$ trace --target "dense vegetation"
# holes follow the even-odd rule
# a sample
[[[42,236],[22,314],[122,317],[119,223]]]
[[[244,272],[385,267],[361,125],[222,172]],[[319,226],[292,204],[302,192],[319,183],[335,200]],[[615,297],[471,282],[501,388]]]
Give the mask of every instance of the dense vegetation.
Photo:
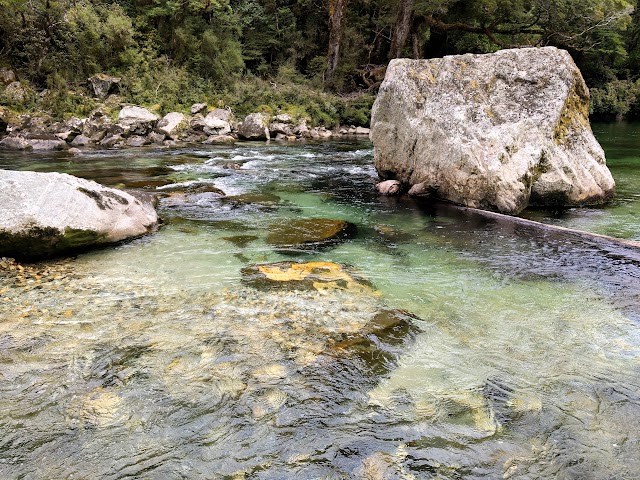
[[[483,53],[514,46],[533,45],[555,45],[571,51],[593,92],[593,110],[595,114],[640,116],[640,17],[635,12],[639,0],[215,0],[0,0],[0,64],[13,68],[21,79],[34,87],[34,92],[14,108],[45,108],[60,116],[89,110],[94,106],[85,93],[86,77],[103,71],[122,77],[120,93],[124,100],[151,106],[163,111],[182,109],[196,101],[233,106],[240,115],[252,110],[295,110],[321,124],[366,124],[369,106],[388,59],[401,56],[426,58],[465,52]],[[46,88],[47,96],[34,94]]]

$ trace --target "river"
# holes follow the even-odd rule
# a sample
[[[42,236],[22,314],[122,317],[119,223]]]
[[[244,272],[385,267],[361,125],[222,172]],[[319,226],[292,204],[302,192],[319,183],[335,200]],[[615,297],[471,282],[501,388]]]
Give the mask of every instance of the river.
[[[576,479],[637,478],[640,467],[640,268],[636,251],[610,249],[474,217],[446,206],[402,198],[379,198],[374,191],[373,151],[368,141],[342,141],[286,145],[258,143],[160,150],[95,151],[78,157],[0,153],[0,168],[67,172],[112,186],[162,192],[159,212],[165,223],[155,235],[70,258],[27,265],[0,261],[0,478],[298,479],[555,478]],[[615,202],[603,208],[526,211],[524,216],[540,221],[640,241],[640,124],[594,125],[618,186]],[[310,250],[284,251],[274,247],[268,236],[299,218],[347,220],[358,228],[354,237],[340,243]],[[252,283],[242,276],[247,267],[291,260],[331,266],[335,279],[310,288]]]

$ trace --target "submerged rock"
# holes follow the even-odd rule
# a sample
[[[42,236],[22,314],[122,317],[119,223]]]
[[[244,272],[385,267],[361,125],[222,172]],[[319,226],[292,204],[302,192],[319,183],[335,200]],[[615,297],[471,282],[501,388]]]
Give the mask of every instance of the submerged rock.
[[[79,249],[117,242],[149,233],[157,226],[158,220],[154,207],[150,203],[142,202],[126,192],[102,186],[94,182],[59,173],[23,172],[0,170],[0,254],[21,258],[37,258],[72,252]]]
[[[348,271],[346,267],[340,264],[331,262],[300,262],[287,261],[268,264],[252,265],[242,269],[242,277],[244,282],[254,287],[268,289],[274,287],[278,288],[326,291],[327,290],[343,290],[362,293],[364,292],[373,293],[373,288],[369,282]]]
[[[350,222],[343,220],[321,219],[293,219],[274,224],[269,227],[269,233],[267,237],[267,243],[281,249],[311,249],[321,247],[329,246],[355,236],[357,230],[355,225]]]
[[[265,206],[270,206],[277,205],[281,200],[280,196],[268,193],[245,193],[237,195],[229,196],[225,197],[225,202],[238,204],[239,205],[244,205],[255,204]],[[240,169],[240,167],[236,168],[229,166],[229,169]]]
[[[375,165],[381,177],[399,180],[408,186],[419,184],[439,198],[472,207],[493,209],[514,215],[530,204],[547,205],[578,205],[600,203],[611,198],[615,182],[606,166],[604,153],[591,131],[588,118],[589,93],[580,72],[567,52],[553,47],[504,50],[494,54],[453,56],[429,60],[396,59],[391,62],[373,109],[371,137],[375,147]]]
[[[232,235],[234,236],[221,237],[221,239],[227,241],[240,248],[245,248],[251,243],[259,239],[259,237],[254,235]]]

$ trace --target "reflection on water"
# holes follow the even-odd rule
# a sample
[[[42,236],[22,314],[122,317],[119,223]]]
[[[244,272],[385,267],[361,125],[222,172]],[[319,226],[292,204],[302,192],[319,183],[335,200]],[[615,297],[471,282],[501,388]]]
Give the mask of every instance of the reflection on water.
[[[399,479],[448,478],[635,478],[640,467],[640,349],[637,252],[601,248],[469,216],[447,207],[399,199],[379,199],[373,191],[372,151],[368,143],[327,143],[287,146],[252,144],[194,149],[100,152],[84,157],[7,155],[0,158],[3,168],[64,171],[112,185],[161,192],[160,213],[167,224],[154,236],[73,258],[28,265],[0,261],[0,478],[229,478],[238,479],[327,478]],[[267,241],[270,228],[298,218],[331,218],[355,223],[357,236],[319,251],[279,253]],[[635,197],[630,193],[640,182],[623,166],[640,160],[608,154],[623,197],[611,208],[566,212],[552,221],[607,232],[613,224],[638,232]],[[286,260],[339,263],[326,283],[284,287],[245,281],[247,267]]]

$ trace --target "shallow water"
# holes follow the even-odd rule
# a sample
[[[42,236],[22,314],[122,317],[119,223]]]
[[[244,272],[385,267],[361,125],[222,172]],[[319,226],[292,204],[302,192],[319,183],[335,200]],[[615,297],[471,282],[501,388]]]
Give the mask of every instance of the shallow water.
[[[123,245],[62,260],[31,265],[0,263],[0,478],[240,478],[263,479],[300,478],[467,478],[636,478],[640,468],[640,331],[639,253],[622,249],[608,249],[461,214],[450,207],[375,196],[371,146],[366,141],[288,145],[244,144],[237,146],[93,153],[85,157],[1,155],[1,168],[65,171],[110,185],[164,192],[159,210],[166,224],[157,234]],[[619,199],[607,208],[557,212],[533,211],[526,215],[558,224],[639,239],[640,223],[636,214],[640,177],[633,172],[640,159],[640,140],[635,126],[596,126],[618,184]],[[368,280],[366,288],[308,290],[257,288],[240,277],[245,266],[285,260],[339,262],[353,275]],[[295,218],[331,218],[352,221],[359,229],[354,239],[316,251],[278,252],[266,241],[269,229]],[[375,318],[392,310],[401,321],[390,329],[374,330]],[[212,186],[235,198],[220,198]]]

